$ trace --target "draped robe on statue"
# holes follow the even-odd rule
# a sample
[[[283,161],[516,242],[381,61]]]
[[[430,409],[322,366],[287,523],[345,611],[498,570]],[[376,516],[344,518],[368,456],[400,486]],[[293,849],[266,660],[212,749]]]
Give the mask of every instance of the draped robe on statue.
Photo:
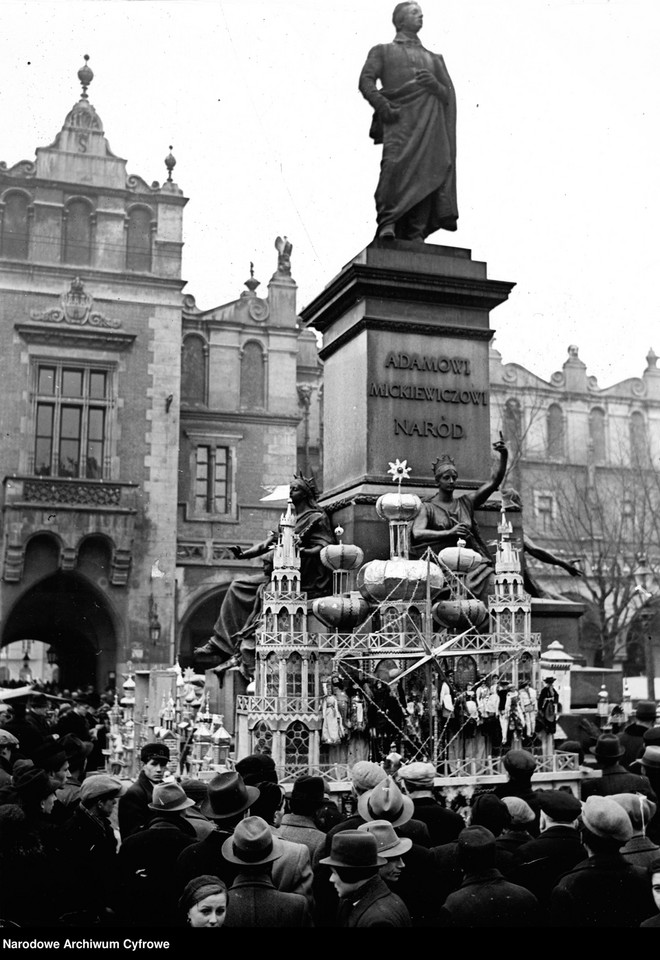
[[[376,45],[370,51],[360,76],[359,89],[376,111],[370,134],[376,144],[383,143],[380,178],[375,195],[378,225],[396,224],[396,236],[405,239],[424,238],[439,229],[456,230],[458,214],[456,194],[456,102],[454,89],[442,56],[429,52],[417,39],[398,32],[393,43]],[[430,91],[416,81],[415,72],[423,69],[428,70],[442,86],[438,92]],[[399,111],[397,119],[390,123],[382,123],[377,109],[385,100]],[[381,80],[382,88],[376,86],[377,79]]]
[[[433,499],[422,503],[422,513],[426,515],[426,526],[428,530],[447,531],[460,522],[469,526],[471,532],[465,539],[467,548],[471,549],[482,555],[483,561],[476,564],[466,575],[465,582],[468,589],[477,597],[485,601],[491,589],[491,577],[494,571],[492,559],[487,547],[482,538],[474,514],[474,504],[468,496],[458,496],[450,504],[440,503]],[[427,547],[416,546],[413,551],[420,556]],[[433,546],[434,551],[438,552],[438,547]]]
[[[252,663],[255,643],[254,635],[258,625],[262,607],[262,595],[270,580],[273,550],[263,556],[264,571],[257,575],[235,578],[230,585],[221,606],[217,621],[214,626],[214,641],[230,657],[240,650],[246,662]],[[335,537],[328,517],[325,511],[319,507],[313,507],[296,516],[295,532],[299,539],[299,547],[306,549],[335,543]],[[332,576],[330,570],[322,565],[318,554],[310,556],[303,554],[301,558],[301,586],[309,599],[326,595],[331,592]]]

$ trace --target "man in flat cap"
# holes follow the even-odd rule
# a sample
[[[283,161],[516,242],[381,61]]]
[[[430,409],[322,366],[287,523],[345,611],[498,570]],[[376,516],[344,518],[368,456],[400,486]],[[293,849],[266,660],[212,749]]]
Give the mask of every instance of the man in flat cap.
[[[621,856],[620,849],[632,836],[632,828],[629,817],[621,806],[610,796],[591,796],[583,803],[581,837],[589,858],[578,864],[561,878],[551,893],[549,915],[551,925],[559,927],[612,928],[635,928],[653,913],[653,902],[646,871],[629,863]]]
[[[64,881],[69,912],[76,912],[78,922],[92,923],[106,916],[108,911],[114,904],[117,884],[117,840],[111,826],[110,819],[119,798],[127,788],[118,777],[102,773],[90,775],[80,786],[80,802],[70,819],[63,825],[63,848],[66,852]]]
[[[562,875],[587,858],[588,854],[581,842],[578,829],[581,812],[581,803],[571,792],[563,790],[540,790],[535,793],[540,809],[540,835],[519,848],[518,854],[521,864],[512,872],[511,879],[532,891],[544,908],[547,904],[554,885]]]
[[[11,783],[12,777],[12,771],[15,755],[19,748],[19,741],[13,734],[4,729],[0,729],[0,786]]]
[[[496,839],[491,831],[481,825],[471,825],[462,831],[458,839],[458,861],[463,874],[463,881],[459,889],[448,896],[440,913],[441,926],[461,928],[484,927],[534,927],[539,920],[539,908],[537,900],[528,890],[505,879],[495,865]]]
[[[434,780],[436,773],[435,767],[432,763],[416,761],[402,766],[399,771],[399,777],[403,782],[414,806],[413,817],[427,825],[432,847],[454,841],[465,825],[462,817],[457,813],[444,807],[436,798],[433,792]]]
[[[641,794],[623,793],[613,795],[613,799],[620,804],[628,815],[633,829],[633,835],[621,849],[622,856],[629,862],[637,866],[645,868],[653,861],[660,857],[660,847],[651,840],[646,834],[649,823],[655,815],[657,810],[657,805]]]
[[[502,763],[509,779],[506,783],[496,785],[493,792],[500,798],[507,796],[517,796],[524,800],[535,813],[535,822],[528,827],[530,833],[534,836],[538,835],[539,829],[540,810],[536,796],[536,792],[532,786],[532,778],[536,769],[537,763],[536,759],[529,751],[520,749],[511,749],[504,756]]]
[[[145,744],[140,751],[141,769],[136,780],[120,799],[118,810],[118,821],[122,841],[144,827],[150,817],[149,805],[152,799],[154,785],[162,783],[170,760],[169,748],[164,744],[155,742]]]

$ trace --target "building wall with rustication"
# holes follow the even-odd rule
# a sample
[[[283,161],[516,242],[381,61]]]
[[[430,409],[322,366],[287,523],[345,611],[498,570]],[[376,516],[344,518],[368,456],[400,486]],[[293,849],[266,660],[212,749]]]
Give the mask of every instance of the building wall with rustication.
[[[3,469],[3,496],[0,607],[3,646],[19,640],[39,640],[53,650],[65,688],[92,683],[101,689],[132,660],[135,666],[171,662],[175,641],[174,625],[181,322],[182,217],[186,199],[171,178],[159,185],[127,173],[127,161],[113,154],[98,116],[84,90],[52,144],[36,149],[36,160],[1,165],[0,172],[0,457]]]

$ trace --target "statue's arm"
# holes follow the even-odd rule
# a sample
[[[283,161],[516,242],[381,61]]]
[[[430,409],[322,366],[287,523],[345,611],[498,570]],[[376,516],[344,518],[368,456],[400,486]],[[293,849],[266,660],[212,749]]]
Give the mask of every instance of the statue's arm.
[[[526,535],[523,539],[523,544],[525,552],[536,559],[550,565],[555,565],[567,571],[570,575],[581,577],[582,573],[578,568],[569,562],[563,560],[544,548],[540,547],[528,537]]]
[[[379,45],[371,49],[360,75],[358,86],[361,93],[370,104],[382,122],[387,124],[396,122],[399,112],[398,108],[392,105],[377,86],[377,81],[382,79],[384,64],[383,46]]]
[[[239,546],[232,546],[230,549],[234,556],[239,559],[250,559],[258,557],[267,552],[277,541],[277,533],[274,531],[270,531],[268,537],[263,541],[254,545],[246,550],[244,550]]]
[[[377,112],[385,106],[389,106],[389,102],[383,95],[377,86],[377,82],[382,76],[384,58],[381,45],[371,48],[359,77],[358,87],[363,96]]]
[[[508,451],[504,440],[500,439],[493,444],[493,448],[499,453],[499,462],[497,466],[494,470],[489,481],[481,486],[478,490],[471,494],[467,494],[472,501],[475,509],[485,503],[491,494],[498,489],[505,475],[508,459]]]

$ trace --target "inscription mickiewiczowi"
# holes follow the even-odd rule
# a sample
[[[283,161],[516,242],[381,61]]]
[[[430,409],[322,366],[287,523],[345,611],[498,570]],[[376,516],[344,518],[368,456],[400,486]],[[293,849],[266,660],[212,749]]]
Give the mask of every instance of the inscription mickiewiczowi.
[[[487,405],[487,391],[471,390],[462,390],[432,386],[422,386],[418,385],[378,383],[370,382],[369,395],[387,398],[433,402],[454,403],[480,405]]]
[[[488,392],[484,390],[463,389],[451,386],[380,382],[371,381],[369,385],[369,396],[389,399],[418,401],[428,403],[457,404],[483,406],[488,406]],[[398,352],[389,352],[386,357],[384,365],[385,369],[405,370],[467,377],[471,376],[470,359],[461,357]],[[412,436],[459,440],[465,437],[464,429],[461,424],[449,421],[442,415],[438,420],[414,420],[395,417],[393,423],[395,436]]]

